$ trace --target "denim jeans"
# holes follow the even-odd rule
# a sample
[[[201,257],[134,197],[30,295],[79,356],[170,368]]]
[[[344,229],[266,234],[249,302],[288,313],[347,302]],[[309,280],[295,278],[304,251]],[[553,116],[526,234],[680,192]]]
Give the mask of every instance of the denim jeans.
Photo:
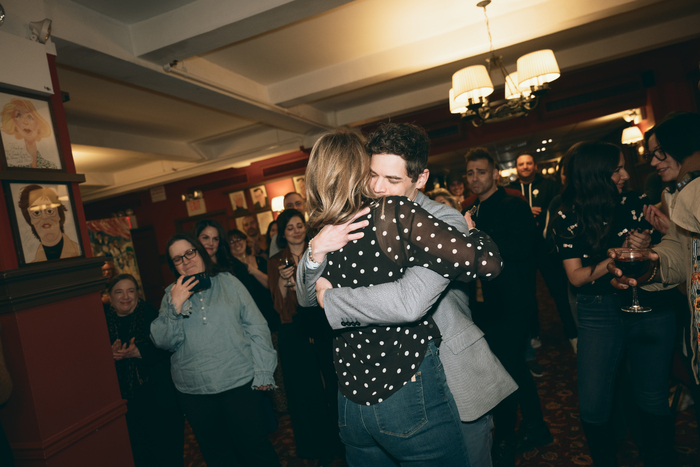
[[[383,402],[370,406],[354,403],[338,392],[340,436],[346,447],[346,459],[349,467],[394,467],[398,465],[416,467],[451,466],[469,466],[458,410],[447,384],[436,346],[431,340],[424,359],[415,375],[415,381],[412,380]]]
[[[492,433],[494,426],[493,417],[490,413],[470,422],[462,422],[462,431],[467,449],[469,462],[471,467],[492,467],[492,462],[491,452],[493,441]]]
[[[648,313],[627,313],[621,311],[621,304],[617,295],[604,295],[596,296],[579,294],[577,300],[579,335],[577,365],[579,398],[582,420],[595,425],[605,424],[610,416],[617,371],[624,352],[627,351],[636,402],[641,410],[650,414],[665,415],[669,413],[668,399],[668,381],[675,334],[675,322],[672,310],[655,309]]]

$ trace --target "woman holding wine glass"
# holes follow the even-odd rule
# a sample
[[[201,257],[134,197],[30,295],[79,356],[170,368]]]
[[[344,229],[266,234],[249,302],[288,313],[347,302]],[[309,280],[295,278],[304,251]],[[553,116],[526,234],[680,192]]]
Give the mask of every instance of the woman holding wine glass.
[[[306,308],[298,305],[295,288],[296,284],[294,278],[296,267],[307,246],[305,221],[302,213],[294,209],[285,209],[276,220],[279,230],[276,240],[281,251],[268,260],[268,279],[275,309],[279,313],[281,322],[278,333],[279,355],[286,394],[295,437],[298,458],[319,459],[318,465],[329,465],[341,447],[337,423],[337,380],[332,360],[332,331],[325,317],[323,310],[317,307]]]
[[[650,312],[629,313],[622,310],[633,310],[631,291],[621,293],[610,284],[612,277],[608,272],[607,249],[627,247],[626,254],[633,259],[646,260],[653,230],[643,217],[645,195],[632,192],[623,192],[625,182],[630,178],[625,169],[624,156],[615,145],[599,142],[581,142],[569,149],[568,184],[562,195],[562,205],[554,222],[554,234],[567,276],[576,291],[579,324],[577,369],[581,420],[595,466],[616,466],[616,439],[611,420],[611,413],[616,375],[623,353],[627,352],[636,402],[641,410],[642,434],[645,438],[641,446],[646,466],[663,465],[672,459],[673,417],[668,405],[668,379],[674,336],[674,315],[670,309],[650,294],[640,294],[641,309],[652,308]]]

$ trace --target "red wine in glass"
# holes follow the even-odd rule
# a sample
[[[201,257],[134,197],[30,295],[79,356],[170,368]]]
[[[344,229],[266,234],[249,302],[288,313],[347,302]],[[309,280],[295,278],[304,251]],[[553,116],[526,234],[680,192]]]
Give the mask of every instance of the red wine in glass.
[[[621,248],[615,248],[615,266],[621,270],[624,276],[634,279],[638,279],[648,271],[650,266],[650,256],[651,250],[647,249]],[[639,306],[636,286],[632,287],[633,295],[633,301],[631,306],[622,307],[622,311],[637,313],[642,313],[651,311],[650,307]]]

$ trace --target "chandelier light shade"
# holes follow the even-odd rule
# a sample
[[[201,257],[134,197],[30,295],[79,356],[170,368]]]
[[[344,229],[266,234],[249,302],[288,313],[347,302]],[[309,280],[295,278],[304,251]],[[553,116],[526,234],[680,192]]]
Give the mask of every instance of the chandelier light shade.
[[[517,61],[517,72],[508,74],[501,57],[495,53],[486,8],[493,0],[479,0],[476,6],[483,9],[490,46],[490,57],[486,59],[488,66],[476,65],[461,69],[452,75],[452,88],[449,93],[450,113],[460,113],[463,119],[470,121],[476,128],[487,122],[496,122],[518,117],[527,117],[549,90],[549,83],[560,77],[560,71],[552,49],[539,50],[520,57]],[[490,76],[491,72],[502,75],[505,84],[504,89],[505,100],[491,102],[486,98],[494,92],[494,86]]]
[[[529,88],[523,88],[518,86],[518,75],[517,71],[512,73],[511,73],[506,77],[504,90],[505,92],[505,98],[509,100],[514,99],[525,98],[529,96],[531,92]]]
[[[560,75],[560,71],[555,57],[553,51],[548,49],[533,52],[520,57],[517,61],[517,70],[520,88],[529,88],[533,86],[537,88],[545,84],[556,80]]]
[[[483,101],[483,99],[493,93],[494,88],[488,72],[484,65],[475,65],[460,70],[453,74],[452,80],[453,90],[453,94],[456,105],[463,106],[473,103]]]
[[[463,105],[459,105],[455,103],[453,89],[450,89],[449,94],[449,96],[450,112],[454,114],[461,114],[466,112],[467,111],[467,107]]]
[[[643,140],[644,138],[640,130],[637,126],[632,126],[624,129],[623,131],[621,140],[622,144],[634,144],[638,142]]]

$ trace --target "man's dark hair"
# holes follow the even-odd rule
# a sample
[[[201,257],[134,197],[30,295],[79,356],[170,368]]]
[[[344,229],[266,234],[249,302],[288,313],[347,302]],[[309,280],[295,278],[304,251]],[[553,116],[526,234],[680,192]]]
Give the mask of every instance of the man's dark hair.
[[[406,163],[407,174],[414,183],[418,178],[427,168],[430,145],[429,137],[424,129],[416,125],[408,123],[387,123],[382,125],[369,135],[366,145],[366,150],[370,156],[377,154],[391,154],[400,156]]]
[[[664,152],[680,163],[694,153],[700,151],[700,114],[691,112],[675,112],[667,116],[655,129],[655,134],[658,142]]]
[[[531,151],[523,151],[519,152],[515,160],[517,161],[521,156],[530,156],[535,164],[537,164],[537,162],[535,158],[532,154]]]
[[[484,159],[488,161],[488,163],[492,170],[496,168],[496,163],[495,161],[486,148],[481,147],[477,147],[469,150],[465,156],[466,163]]]

